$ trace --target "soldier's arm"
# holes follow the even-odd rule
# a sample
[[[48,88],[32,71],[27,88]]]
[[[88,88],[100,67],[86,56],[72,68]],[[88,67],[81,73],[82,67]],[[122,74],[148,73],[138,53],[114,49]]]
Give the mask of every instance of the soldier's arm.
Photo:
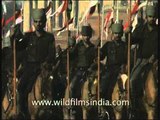
[[[128,36],[130,32],[131,37],[130,35],[131,43],[132,44],[138,44],[141,40],[143,34],[142,30],[143,32],[143,24],[139,24],[134,28],[136,29],[132,32],[131,32],[133,28],[131,27],[127,28],[130,30],[125,31],[125,38],[127,43],[128,41]]]
[[[55,40],[54,35],[49,35],[51,36],[47,39],[49,43],[48,44],[48,52],[47,56],[45,60],[41,65],[41,69],[55,70],[56,69],[55,66],[56,62],[55,58],[56,60],[55,55],[55,51],[56,53],[55,46]]]
[[[17,51],[25,50],[27,46],[28,38],[29,38],[28,33],[24,33],[24,36],[23,34],[20,30],[19,28],[12,28],[11,31],[10,39],[12,47],[13,47],[13,41],[16,41],[16,47]]]
[[[105,43],[101,49],[100,50],[100,60],[104,60],[105,56],[106,58],[107,53],[107,49],[108,43]]]
[[[75,45],[69,48],[69,53],[70,57],[74,58],[75,55],[76,57],[77,52],[78,44]]]
[[[50,41],[49,42],[48,51],[48,55],[46,59],[47,63],[51,64],[55,64],[55,52],[56,54],[55,45],[55,40],[54,35],[51,35]]]

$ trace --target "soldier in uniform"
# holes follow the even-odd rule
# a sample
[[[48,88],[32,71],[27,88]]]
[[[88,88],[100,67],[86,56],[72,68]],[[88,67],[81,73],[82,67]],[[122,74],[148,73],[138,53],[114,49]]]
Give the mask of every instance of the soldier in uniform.
[[[76,64],[76,68],[77,70],[76,74],[72,80],[72,87],[71,85],[72,93],[72,97],[75,98],[80,98],[80,93],[79,95],[80,90],[78,88],[80,87],[78,87],[83,80],[85,80],[86,76],[87,69],[88,69],[93,62],[94,58],[95,58],[95,54],[94,53],[95,49],[94,45],[90,42],[90,38],[92,37],[92,30],[91,26],[88,23],[83,26],[82,27],[81,33],[81,37],[79,41],[70,51],[70,53],[72,57],[74,56]]]
[[[124,41],[123,42],[121,38],[123,35],[123,25],[120,23],[115,23],[111,25],[112,34],[111,41],[106,42],[101,49],[100,55],[100,59],[103,60],[104,60],[105,57],[107,57],[106,62],[106,69],[103,74],[101,79],[100,84],[100,88],[101,88],[100,92],[101,94],[101,98],[104,98],[108,100],[111,100],[111,96],[113,91],[114,86],[117,80],[118,75],[122,69],[123,68],[124,68],[127,62],[127,45]]]
[[[17,42],[17,46],[22,46],[22,48],[24,51],[23,58],[25,61],[23,67],[23,72],[21,76],[20,77],[20,81],[18,86],[19,100],[19,107],[20,113],[18,113],[24,117],[24,118],[29,119],[30,117],[28,109],[28,95],[30,91],[31,93],[32,88],[35,83],[37,77],[40,73],[42,66],[48,68],[46,69],[51,70],[54,64],[55,58],[55,40],[54,35],[45,31],[44,28],[46,24],[46,20],[45,9],[34,9],[32,14],[33,16],[35,31],[33,32],[29,32],[24,35],[22,40]]]
[[[111,103],[112,97],[112,93],[115,85],[118,79],[119,72],[120,73],[124,73],[126,68],[127,60],[127,46],[126,42],[122,41],[123,31],[123,27],[122,23],[115,23],[111,25],[111,32],[112,30],[111,40],[105,43],[101,49],[100,52],[100,59],[103,60],[104,60],[105,57],[106,59],[105,69],[102,73],[100,81],[100,96],[102,99],[109,100]],[[106,106],[108,107],[104,107],[104,111],[106,110],[109,112],[110,116],[114,116],[112,111],[112,107]],[[104,117],[105,119],[105,116]]]
[[[158,27],[156,24],[156,7],[154,6],[148,5],[146,9],[146,19],[147,19],[146,23],[137,25],[137,26],[134,31],[132,35],[131,33],[131,42],[134,44],[138,44],[139,46],[137,53],[137,60],[135,65],[131,72],[131,92],[132,108],[134,109],[136,104],[135,101],[140,98],[143,94],[143,79],[141,78],[140,77],[143,72],[150,69],[151,66],[149,64],[153,63],[157,58],[158,44]]]
[[[81,95],[81,89],[82,85],[84,82],[86,78],[88,69],[93,62],[93,61],[95,57],[95,47],[90,41],[91,36],[92,38],[92,29],[90,25],[91,24],[85,23],[82,27],[81,34],[80,38],[78,42],[75,46],[70,49],[70,56],[74,58],[76,60],[74,61],[76,64],[76,71],[74,76],[71,82],[71,97],[74,98],[80,99]],[[81,113],[77,111],[78,108],[75,108],[76,113],[74,114],[78,114]],[[83,116],[77,118],[77,119],[82,117]]]

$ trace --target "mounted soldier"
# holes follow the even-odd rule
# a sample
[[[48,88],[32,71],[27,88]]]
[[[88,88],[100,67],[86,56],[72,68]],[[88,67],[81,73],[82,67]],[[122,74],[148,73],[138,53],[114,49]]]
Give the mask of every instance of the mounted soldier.
[[[111,36],[111,40],[105,43],[101,49],[100,52],[100,59],[103,60],[106,58],[105,69],[102,73],[100,83],[100,96],[102,99],[109,100],[111,103],[112,98],[112,94],[114,89],[114,87],[118,79],[120,73],[122,73],[126,72],[127,58],[127,46],[126,42],[122,41],[123,31],[123,27],[122,22],[117,22],[119,23],[113,23],[111,26],[112,35]],[[104,107],[109,113],[112,117],[112,108],[108,107]]]
[[[23,118],[30,119],[30,116],[28,110],[28,94],[30,93],[35,82],[37,77],[40,73],[41,69],[45,67],[47,69],[52,70],[55,60],[55,42],[54,35],[45,31],[44,28],[46,24],[46,18],[45,9],[34,9],[32,14],[33,16],[35,31],[26,33],[25,34],[22,39],[17,42],[17,46],[21,45],[22,48],[20,49],[24,51],[23,58],[24,62],[23,67],[23,71],[21,76],[20,77],[19,86],[18,84],[19,102],[19,111],[20,109],[19,115],[23,117]],[[16,36],[16,33],[14,33],[12,37],[13,37],[14,41]]]
[[[111,95],[113,91],[114,86],[117,80],[118,75],[122,69],[124,69],[127,62],[127,45],[124,41],[123,42],[121,38],[123,35],[123,25],[120,23],[115,23],[111,25],[112,35],[112,40],[105,43],[101,49],[101,60],[102,60],[106,57],[107,57],[106,62],[106,70],[104,74],[106,75],[102,76],[100,84],[101,88],[101,97],[106,99],[111,100]]]
[[[132,35],[131,33],[131,40],[132,44],[138,44],[139,46],[137,53],[137,60],[135,65],[131,72],[131,95],[132,109],[135,114],[136,105],[136,101],[140,98],[142,97],[143,93],[144,77],[146,76],[142,76],[141,77],[142,73],[146,73],[150,68],[151,70],[151,64],[152,64],[157,60],[158,42],[158,25],[156,25],[156,17],[157,19],[156,7],[151,5],[147,5],[149,6],[146,6],[146,23],[137,25],[137,26],[134,31]]]
[[[80,99],[81,95],[81,89],[82,85],[86,79],[87,73],[87,71],[90,66],[94,61],[95,55],[95,47],[90,41],[91,36],[92,38],[92,29],[90,25],[91,24],[85,23],[82,27],[81,31],[81,35],[79,40],[77,44],[72,48],[70,49],[70,53],[71,57],[74,57],[76,65],[76,72],[71,82],[71,97],[74,98]]]

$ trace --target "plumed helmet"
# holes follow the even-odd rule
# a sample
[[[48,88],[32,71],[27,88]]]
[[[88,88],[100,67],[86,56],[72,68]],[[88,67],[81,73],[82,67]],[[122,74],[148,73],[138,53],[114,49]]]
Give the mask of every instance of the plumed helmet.
[[[32,16],[34,20],[41,19],[46,20],[46,17],[45,8],[41,8],[39,9],[33,9],[32,14]]]
[[[146,15],[149,16],[155,17],[156,15],[156,7],[152,5],[148,5],[146,8]]]
[[[120,23],[114,23],[113,25],[112,23],[111,29],[113,33],[123,33],[123,25]]]
[[[92,32],[93,32],[91,27],[89,23],[86,23],[82,26],[81,33],[83,36],[87,36],[92,37]]]

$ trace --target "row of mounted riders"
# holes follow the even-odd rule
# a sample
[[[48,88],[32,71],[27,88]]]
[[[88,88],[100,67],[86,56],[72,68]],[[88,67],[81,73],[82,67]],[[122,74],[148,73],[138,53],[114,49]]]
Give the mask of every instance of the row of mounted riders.
[[[97,107],[75,106],[68,107],[64,106],[65,107],[59,106],[33,106],[30,101],[37,100],[50,99],[59,100],[63,98],[67,100],[67,99],[71,98],[71,93],[70,89],[72,88],[72,80],[77,70],[71,67],[72,73],[70,76],[70,86],[67,86],[67,71],[64,72],[64,67],[61,61],[65,64],[64,60],[60,59],[61,55],[57,55],[57,61],[56,68],[53,72],[43,67],[40,74],[37,78],[36,82],[32,90],[33,91],[29,94],[28,101],[29,110],[32,119],[38,118],[37,119],[45,117],[46,118],[52,118],[71,119],[76,119],[81,118],[85,119],[89,118],[94,119],[114,119],[131,118],[130,114],[126,115],[127,111],[130,111],[130,106],[122,106],[124,105],[116,106],[104,106],[106,107],[101,106]],[[157,70],[157,62],[148,73],[145,81],[144,88],[144,95],[141,100],[144,109],[136,111],[146,111],[143,115],[149,118],[155,118],[156,106],[149,105],[150,101],[155,103],[157,96],[157,87],[156,83],[158,79],[154,77]],[[78,90],[81,94],[79,99],[84,100],[97,100],[101,90],[98,90],[98,79],[97,62],[94,62],[84,75],[87,77],[82,78],[81,86]],[[12,82],[13,78],[11,67],[11,62],[9,66],[10,70],[7,74],[8,80],[2,83],[7,85],[5,89],[2,94],[3,99],[2,108],[3,106],[2,113],[2,117],[7,118],[11,117],[14,113],[13,108],[13,86]],[[117,77],[117,80],[113,88],[110,101],[115,100],[130,100],[128,92],[129,90],[127,84],[127,76],[124,76],[127,74],[127,70],[124,70],[123,73],[121,71]],[[104,76],[105,72],[105,65],[101,63],[100,66],[100,80]],[[17,78],[19,79],[20,77],[22,65],[17,63]],[[18,80],[17,85],[18,87]],[[17,104],[18,106],[18,101]]]

